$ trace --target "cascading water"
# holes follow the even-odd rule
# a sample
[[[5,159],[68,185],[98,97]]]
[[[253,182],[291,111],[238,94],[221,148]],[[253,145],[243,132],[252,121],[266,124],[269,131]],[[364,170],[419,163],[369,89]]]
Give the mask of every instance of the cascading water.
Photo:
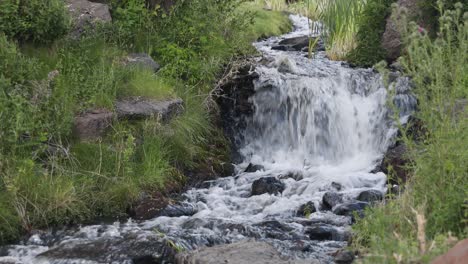
[[[387,108],[387,91],[383,84],[381,76],[370,69],[352,69],[342,63],[328,60],[321,51],[312,60],[305,57],[305,52],[271,50],[282,39],[308,35],[308,20],[302,17],[290,16],[297,28],[294,32],[278,38],[273,38],[254,44],[269,63],[258,64],[256,68],[259,78],[255,83],[255,95],[250,99],[255,109],[254,115],[246,119],[247,128],[242,132],[243,144],[240,151],[244,158],[244,162],[237,166],[237,175],[209,182],[205,188],[188,190],[184,195],[185,200],[178,205],[189,209],[193,215],[173,217],[159,217],[148,221],[89,226],[57,232],[46,232],[34,235],[22,245],[9,246],[0,251],[0,263],[138,263],[134,256],[136,251],[146,250],[154,255],[160,254],[160,263],[170,263],[162,252],[163,240],[170,241],[179,247],[189,250],[208,245],[230,243],[251,238],[270,242],[284,255],[294,258],[311,258],[321,260],[325,263],[333,262],[330,253],[345,246],[352,217],[337,215],[330,211],[320,210],[320,203],[325,192],[334,188],[341,195],[344,202],[354,201],[361,191],[372,189],[385,193],[386,176],[382,173],[370,173],[391,143],[396,130],[391,119],[391,112]],[[284,183],[284,190],[279,194],[250,195],[253,182],[264,177],[274,177]],[[408,82],[401,77],[392,87],[400,93],[394,99],[397,106],[402,109],[401,116],[403,121],[416,104],[414,98],[401,92],[409,87]],[[295,215],[300,206],[311,201],[319,210],[307,217]],[[332,234],[331,238],[315,239],[311,233],[321,228]],[[248,164],[262,165],[263,169],[255,172],[243,172]]]

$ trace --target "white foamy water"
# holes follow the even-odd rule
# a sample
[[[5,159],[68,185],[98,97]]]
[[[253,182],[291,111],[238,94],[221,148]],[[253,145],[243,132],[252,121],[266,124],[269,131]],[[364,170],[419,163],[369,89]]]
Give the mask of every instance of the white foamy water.
[[[255,95],[250,99],[255,108],[255,113],[246,119],[247,129],[238,133],[243,135],[243,146],[240,151],[245,160],[237,166],[238,173],[234,176],[213,181],[208,188],[190,190],[184,194],[184,203],[196,209],[196,213],[190,216],[170,217],[160,217],[147,221],[88,226],[55,234],[47,233],[31,237],[24,245],[7,247],[7,253],[0,260],[15,263],[133,263],[126,246],[112,245],[98,257],[85,256],[87,250],[82,250],[83,255],[66,253],[39,256],[44,252],[67,248],[72,251],[81,245],[92,247],[103,241],[147,241],[169,239],[179,246],[188,250],[203,246],[232,242],[247,239],[256,239],[270,242],[284,254],[292,257],[321,259],[324,263],[332,262],[329,253],[346,246],[346,239],[313,240],[306,234],[311,225],[321,224],[333,226],[338,234],[343,234],[349,229],[350,217],[334,215],[331,211],[318,210],[307,218],[295,216],[297,210],[303,203],[312,202],[319,208],[324,193],[332,188],[332,183],[342,185],[340,192],[346,201],[354,201],[361,191],[372,189],[385,193],[386,176],[382,173],[369,173],[377,164],[390,144],[396,131],[386,106],[388,98],[381,76],[370,69],[353,69],[340,62],[328,60],[323,52],[316,53],[314,59],[305,58],[305,52],[279,51],[270,49],[282,39],[307,35],[309,31],[307,18],[291,16],[297,30],[281,37],[272,38],[255,44],[268,63],[258,64],[256,70],[260,77],[255,82]],[[279,195],[266,194],[251,196],[252,182],[264,177],[275,177],[285,184],[285,190]],[[415,101],[411,96],[399,95],[395,102],[402,110],[402,120],[414,107]],[[265,169],[252,173],[243,172],[249,164],[261,165]],[[402,79],[394,85],[398,89],[408,89],[408,84]],[[291,174],[302,176],[296,179],[284,177]]]

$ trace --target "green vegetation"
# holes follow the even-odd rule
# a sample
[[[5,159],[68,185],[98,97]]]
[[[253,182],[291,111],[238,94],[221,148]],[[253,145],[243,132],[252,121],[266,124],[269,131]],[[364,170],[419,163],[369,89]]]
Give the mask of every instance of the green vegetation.
[[[405,33],[408,38],[407,56],[400,60],[407,74],[412,77],[415,84],[415,91],[419,100],[419,110],[416,115],[423,123],[427,132],[422,139],[415,141],[405,134],[401,139],[408,147],[413,161],[411,165],[412,177],[406,185],[404,194],[397,199],[388,201],[387,204],[368,210],[365,218],[358,221],[355,227],[356,235],[353,243],[364,255],[363,263],[427,263],[453,243],[454,237],[465,238],[468,234],[466,201],[468,186],[468,153],[466,146],[468,139],[468,123],[466,108],[460,103],[468,98],[468,14],[463,12],[463,5],[459,3],[455,4],[456,10],[445,10],[439,1],[440,12],[438,37],[432,40],[425,32],[421,33],[418,26],[412,22]]]
[[[52,0],[48,1],[38,0],[2,0],[0,3],[0,31],[10,37],[16,38],[21,41],[30,41],[42,43],[49,43],[56,39],[65,35],[69,27],[69,20],[68,15],[62,0]]]
[[[79,40],[67,38],[69,20],[62,1],[35,0],[31,1],[9,0],[0,2],[0,244],[15,239],[23,232],[42,227],[87,221],[100,216],[122,216],[143,190],[149,194],[164,191],[165,186],[183,184],[186,180],[183,174],[188,170],[217,171],[228,156],[228,147],[223,135],[212,123],[217,114],[210,112],[208,95],[229,59],[252,52],[251,40],[272,34],[279,34],[291,28],[286,16],[278,12],[269,12],[239,0],[208,0],[178,1],[172,10],[147,9],[143,0],[112,1],[113,23],[96,27],[82,36]],[[112,109],[117,98],[126,96],[143,96],[158,99],[181,97],[185,104],[185,113],[166,124],[153,120],[134,122],[115,121],[109,133],[99,141],[79,142],[72,134],[74,116],[89,109],[103,108]],[[122,59],[128,52],[146,52],[163,65],[158,73],[123,66]]]
[[[370,67],[379,62],[385,59],[385,52],[381,45],[381,40],[385,29],[386,19],[390,14],[390,7],[394,0],[371,0],[366,3],[357,23],[358,30],[356,36],[356,40],[357,44],[356,48],[347,55],[347,59],[353,63],[360,66]]]

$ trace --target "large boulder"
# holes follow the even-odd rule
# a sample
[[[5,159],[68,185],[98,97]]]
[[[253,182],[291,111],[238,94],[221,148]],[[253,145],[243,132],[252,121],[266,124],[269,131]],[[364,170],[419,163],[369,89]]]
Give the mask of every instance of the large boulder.
[[[75,241],[71,240],[61,244],[39,255],[39,258],[44,257],[49,261],[55,263],[74,263],[78,259],[92,263],[160,263],[174,259],[177,250],[172,247],[170,242],[165,241],[162,237],[155,233],[153,236],[146,235],[142,237],[137,234],[127,234],[122,237],[103,237],[99,239],[91,241]]]
[[[86,0],[65,0],[68,9],[70,13],[72,18],[72,22],[73,26],[71,34],[72,37],[80,37],[86,30],[90,28],[94,28],[97,24],[102,23],[107,23],[112,21],[112,19],[109,8],[108,4],[98,3],[93,2]]]
[[[252,196],[257,195],[265,194],[265,193],[277,195],[283,192],[285,188],[285,184],[283,183],[279,180],[274,177],[264,177],[253,182],[252,187],[251,194]]]
[[[81,114],[75,117],[74,121],[73,130],[73,134],[79,139],[83,141],[95,140],[100,138],[105,135],[106,130],[109,128],[114,118],[114,113],[108,110],[104,109],[94,109]]]
[[[201,263],[206,264],[232,263],[239,264],[264,264],[268,263],[283,264],[313,264],[318,263],[318,261],[312,260],[289,260],[285,258],[272,246],[264,242],[244,241],[243,242],[204,248],[189,252],[176,254],[176,264],[197,264]]]
[[[160,65],[156,62],[154,61],[152,57],[145,53],[132,53],[127,55],[128,56],[124,58],[124,65],[127,66],[142,69],[148,70],[153,72],[157,72],[160,68]]]
[[[119,119],[134,120],[156,117],[165,122],[169,121],[173,117],[182,113],[184,109],[183,102],[180,98],[165,100],[156,100],[147,98],[135,97],[132,97],[123,99],[117,101],[115,105],[116,112]]]

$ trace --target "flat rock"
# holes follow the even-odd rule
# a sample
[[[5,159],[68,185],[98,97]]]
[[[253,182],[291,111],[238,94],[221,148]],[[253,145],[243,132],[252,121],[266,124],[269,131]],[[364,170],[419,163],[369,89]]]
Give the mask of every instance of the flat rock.
[[[110,126],[114,118],[114,113],[108,110],[104,109],[94,109],[76,116],[74,120],[73,130],[73,134],[79,139],[85,141],[98,139],[102,137]]]
[[[272,246],[264,242],[254,242],[245,241],[231,244],[214,246],[215,247],[203,248],[195,251],[184,253],[180,253],[176,255],[176,264],[219,264],[223,263],[242,264],[315,264],[320,262],[313,260],[289,260],[281,256],[281,254]]]
[[[151,56],[145,53],[130,53],[124,60],[124,65],[137,68],[144,69],[154,72],[156,72],[160,69],[160,65],[155,61],[153,59]]]
[[[163,122],[167,122],[173,117],[178,115],[182,113],[184,109],[182,99],[179,98],[166,100],[155,100],[146,98],[134,97],[122,99],[116,102],[115,107],[118,119],[136,120],[154,117],[160,118]]]
[[[66,5],[71,15],[72,19],[73,26],[71,36],[75,37],[79,37],[84,33],[87,28],[91,28],[95,27],[99,23],[107,23],[112,21],[112,19],[109,8],[107,4],[93,2],[85,0],[66,0]]]
[[[283,192],[285,188],[285,184],[283,183],[279,180],[274,177],[264,177],[253,182],[252,187],[251,195],[259,195],[267,193],[276,195],[281,193]]]

